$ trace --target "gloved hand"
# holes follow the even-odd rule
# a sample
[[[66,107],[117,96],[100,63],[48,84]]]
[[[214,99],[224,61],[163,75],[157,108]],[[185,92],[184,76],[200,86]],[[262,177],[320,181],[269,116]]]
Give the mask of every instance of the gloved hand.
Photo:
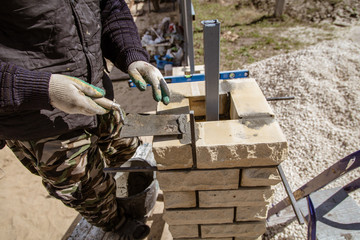
[[[157,68],[150,64],[146,62],[142,61],[135,61],[129,65],[128,70],[130,77],[134,83],[140,91],[145,91],[147,83],[151,85],[153,93],[153,97],[157,102],[161,101],[167,105],[170,101],[170,93],[166,82],[163,77],[161,73]]]
[[[99,114],[100,115],[107,113],[108,111],[94,102],[91,98],[99,98],[104,97],[105,91],[88,83],[77,78],[59,74],[52,74],[50,79],[49,86],[49,92],[50,102],[52,106],[57,108],[67,113],[72,114],[81,114],[90,116]]]

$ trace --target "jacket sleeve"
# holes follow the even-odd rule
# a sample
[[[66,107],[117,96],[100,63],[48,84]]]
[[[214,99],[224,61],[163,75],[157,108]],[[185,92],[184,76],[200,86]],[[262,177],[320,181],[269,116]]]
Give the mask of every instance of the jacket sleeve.
[[[0,112],[13,112],[25,110],[29,110],[52,109],[48,92],[49,82],[51,74],[46,72],[30,71],[9,63],[3,62],[0,59]]]
[[[101,45],[104,57],[105,57],[114,63],[116,67],[125,72],[127,72],[128,67],[132,62],[141,60],[144,61],[148,61],[148,55],[145,49],[142,48],[140,38],[135,23],[128,7],[124,0],[102,0],[100,3],[101,11],[102,33],[102,40]]]

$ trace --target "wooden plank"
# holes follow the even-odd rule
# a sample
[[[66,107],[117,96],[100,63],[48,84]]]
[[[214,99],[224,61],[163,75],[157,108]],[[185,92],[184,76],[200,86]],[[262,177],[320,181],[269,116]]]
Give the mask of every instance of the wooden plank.
[[[310,195],[312,201],[316,210],[317,223],[316,226],[317,239],[360,239],[360,208],[352,198],[341,188],[336,188],[315,192]],[[308,221],[308,209],[306,199],[302,199],[299,203],[300,210]]]

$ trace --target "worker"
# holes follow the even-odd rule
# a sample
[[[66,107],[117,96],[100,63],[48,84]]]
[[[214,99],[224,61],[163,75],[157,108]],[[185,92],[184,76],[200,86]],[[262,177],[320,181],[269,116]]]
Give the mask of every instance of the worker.
[[[109,59],[117,67],[128,74],[140,90],[145,90],[147,84],[152,85],[154,99],[168,105],[170,98],[170,93],[160,71],[148,62],[148,55],[141,45],[136,26],[124,0],[68,0],[64,1],[50,0],[13,0],[2,2],[0,10],[0,137],[29,171],[42,177],[43,184],[51,196],[61,200],[65,205],[74,208],[90,223],[107,231],[116,231],[125,239],[143,239],[149,234],[149,227],[142,222],[131,218],[130,214],[116,204],[115,183],[111,176],[103,172],[104,164],[111,166],[119,165],[131,157],[140,143],[139,138],[129,138],[121,139],[116,131],[120,123],[113,112],[96,103],[95,99],[105,97],[113,101],[114,96],[111,82],[104,70],[104,58]]]

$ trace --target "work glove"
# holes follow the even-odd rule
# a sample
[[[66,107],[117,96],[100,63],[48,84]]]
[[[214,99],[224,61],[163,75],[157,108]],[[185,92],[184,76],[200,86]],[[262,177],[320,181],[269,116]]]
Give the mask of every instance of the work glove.
[[[108,110],[98,105],[93,99],[104,97],[105,91],[99,88],[77,78],[59,74],[52,74],[50,79],[49,86],[49,94],[50,102],[52,106],[57,108],[62,111],[71,114],[80,114],[92,116],[97,114],[100,115],[104,114],[108,112]]]
[[[144,92],[148,83],[152,86],[153,96],[154,100],[158,102],[161,101],[166,105],[170,103],[170,93],[166,82],[163,77],[161,73],[157,68],[150,64],[144,61],[135,61],[129,65],[128,70],[131,79],[137,87],[139,89]]]

